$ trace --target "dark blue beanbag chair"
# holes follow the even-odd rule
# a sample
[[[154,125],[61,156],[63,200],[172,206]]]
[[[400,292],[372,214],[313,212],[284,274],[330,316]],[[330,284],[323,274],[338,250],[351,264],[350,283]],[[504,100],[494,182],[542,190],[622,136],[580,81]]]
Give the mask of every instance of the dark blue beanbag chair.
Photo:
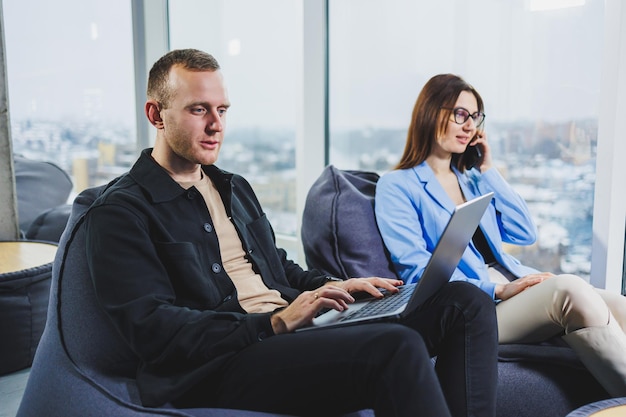
[[[373,172],[339,170],[332,165],[328,165],[308,192],[302,220],[301,237],[308,267],[317,269],[327,274],[344,277],[378,276],[392,278],[397,277],[377,227],[373,207],[375,190],[379,175]]]

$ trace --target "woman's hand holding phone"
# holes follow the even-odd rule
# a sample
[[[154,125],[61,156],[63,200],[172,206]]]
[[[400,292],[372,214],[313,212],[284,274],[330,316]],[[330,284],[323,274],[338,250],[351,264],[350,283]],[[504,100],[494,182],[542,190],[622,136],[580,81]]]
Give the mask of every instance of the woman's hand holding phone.
[[[490,150],[487,140],[487,136],[485,130],[478,130],[476,134],[472,140],[469,144],[466,152],[472,152],[474,160],[472,166],[478,168],[482,173],[489,169],[492,165]]]

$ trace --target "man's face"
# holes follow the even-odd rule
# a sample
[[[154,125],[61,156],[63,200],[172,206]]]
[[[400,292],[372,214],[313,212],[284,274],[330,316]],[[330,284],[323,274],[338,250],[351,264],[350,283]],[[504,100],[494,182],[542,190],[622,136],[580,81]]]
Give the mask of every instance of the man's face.
[[[171,70],[169,76],[169,87],[172,93],[172,97],[167,107],[160,112],[163,123],[162,135],[164,143],[175,156],[183,165],[190,164],[210,165],[216,162],[223,141],[227,110],[230,104],[221,71],[191,71],[175,65]]]

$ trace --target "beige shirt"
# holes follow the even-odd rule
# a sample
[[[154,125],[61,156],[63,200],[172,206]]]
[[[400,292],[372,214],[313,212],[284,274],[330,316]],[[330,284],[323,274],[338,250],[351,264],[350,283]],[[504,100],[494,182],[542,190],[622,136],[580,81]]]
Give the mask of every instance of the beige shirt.
[[[223,267],[233,282],[237,290],[239,303],[246,312],[254,313],[268,312],[287,305],[287,301],[283,299],[278,291],[269,289],[264,283],[260,275],[254,272],[252,265],[247,258],[241,242],[233,223],[227,214],[219,193],[208,176],[204,175],[202,179],[196,182],[180,182],[181,187],[187,189],[194,185],[203,197],[209,210],[218,239]]]

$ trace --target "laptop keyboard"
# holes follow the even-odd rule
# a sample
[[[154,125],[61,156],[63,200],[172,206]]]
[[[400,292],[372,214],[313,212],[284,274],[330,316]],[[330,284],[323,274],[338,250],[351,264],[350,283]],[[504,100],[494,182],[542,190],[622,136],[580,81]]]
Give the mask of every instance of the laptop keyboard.
[[[350,319],[374,316],[379,314],[390,313],[396,310],[408,301],[412,294],[415,284],[410,284],[399,287],[400,291],[399,293],[391,294],[386,296],[382,299],[377,300],[373,300],[360,309],[344,317],[341,321]]]

